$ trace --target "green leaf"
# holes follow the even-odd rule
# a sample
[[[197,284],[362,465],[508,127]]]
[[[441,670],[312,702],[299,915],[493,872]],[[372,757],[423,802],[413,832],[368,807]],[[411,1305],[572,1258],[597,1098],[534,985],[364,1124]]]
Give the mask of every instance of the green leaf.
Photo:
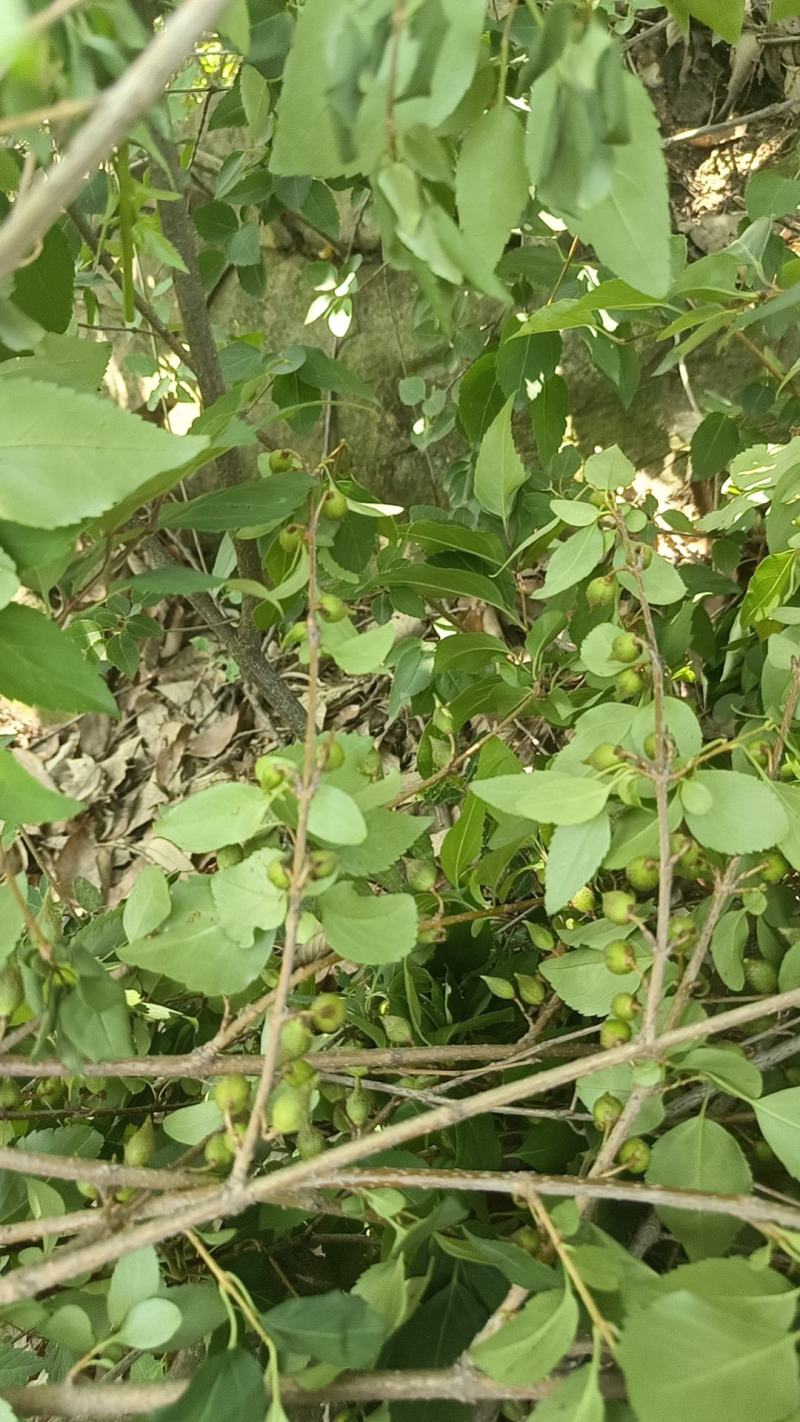
[[[760,562],[750,580],[739,610],[740,623],[743,629],[754,627],[759,631],[759,624],[764,623],[766,632],[777,630],[771,622],[771,616],[775,609],[790,598],[797,584],[798,568],[798,556],[796,548],[770,554]]]
[[[300,470],[277,474],[245,484],[207,494],[186,502],[169,503],[161,510],[160,523],[162,527],[194,529],[203,532],[222,532],[266,524],[276,524],[288,518],[301,507],[314,486],[314,481]]]
[[[794,1179],[800,1179],[800,1088],[792,1087],[769,1095],[753,1102],[753,1107],[759,1127],[764,1137]]]
[[[721,472],[739,450],[740,445],[737,427],[729,417],[719,412],[713,412],[705,417],[694,432],[691,440],[692,480],[707,479]]]
[[[185,1145],[193,1146],[205,1141],[207,1137],[222,1129],[225,1123],[223,1114],[215,1100],[211,1098],[196,1104],[181,1108],[167,1115],[163,1122],[163,1131],[170,1139]]]
[[[0,382],[0,518],[37,528],[53,529],[99,515],[141,490],[143,498],[149,482],[168,471],[176,470],[208,448],[206,436],[175,436],[123,410],[99,396],[27,379]]]
[[[557,544],[550,558],[543,587],[538,595],[543,598],[555,596],[569,588],[589,575],[604,556],[605,544],[602,532],[595,523],[579,530],[561,543]]]
[[[771,19],[775,22],[796,16],[800,14],[800,0],[772,0]]]
[[[640,974],[636,971],[622,975],[615,975],[609,972],[602,955],[593,948],[579,947],[561,955],[548,957],[540,965],[539,970],[562,1001],[584,1016],[600,1016],[608,1014],[614,996],[621,991],[636,992],[640,982]]]
[[[475,495],[484,511],[499,518],[507,525],[513,508],[516,493],[528,477],[514,444],[512,425],[514,399],[513,395],[508,400],[487,430],[481,442],[476,467],[474,485]]]
[[[598,1367],[596,1360],[584,1366],[559,1381],[552,1393],[537,1405],[535,1416],[537,1422],[604,1422],[605,1407],[598,1383]]]
[[[21,585],[14,562],[7,553],[0,549],[0,609],[6,606],[13,600]]]
[[[502,100],[480,116],[468,131],[462,143],[456,167],[456,198],[461,228],[467,240],[490,270],[494,269],[505,247],[511,229],[518,220],[527,199],[528,181],[525,165],[524,131],[516,112]]]
[[[532,1383],[547,1375],[570,1347],[578,1327],[578,1306],[570,1290],[559,1292],[551,1290],[535,1297],[525,1305],[518,1315],[490,1337],[471,1348],[469,1354],[471,1360],[481,1371],[502,1384],[523,1385]]]
[[[37,1373],[41,1371],[41,1359],[35,1354],[23,1348],[13,1346],[4,1340],[0,1344],[0,1387],[21,1386]]]
[[[737,1052],[714,1046],[700,1046],[685,1054],[680,1060],[680,1068],[691,1073],[699,1072],[729,1093],[747,1099],[759,1097],[762,1087],[761,1074],[756,1065]]]
[[[397,811],[378,807],[364,814],[367,832],[363,845],[342,846],[337,853],[341,871],[356,876],[361,876],[382,873],[392,867],[411,847],[432,822],[429,818],[401,813]]]
[[[728,911],[721,917],[714,930],[711,941],[711,954],[716,969],[724,984],[733,992],[741,992],[744,985],[743,957],[748,935],[748,916],[744,909]]]
[[[608,490],[627,487],[633,483],[636,471],[632,463],[616,444],[590,456],[584,466],[584,476],[586,483],[597,489]]]
[[[750,1169],[737,1141],[724,1127],[703,1115],[684,1122],[665,1133],[654,1145],[646,1180],[652,1184],[727,1195],[748,1194],[753,1186]],[[734,1217],[658,1206],[657,1214],[665,1225],[679,1240],[692,1260],[725,1253],[741,1229],[743,1221]]]
[[[576,824],[559,825],[554,832],[548,851],[546,869],[545,912],[551,916],[565,905],[580,888],[591,880],[605,857],[610,844],[610,821],[607,812],[603,810],[592,819]]]
[[[395,962],[405,957],[415,946],[417,939],[417,910],[414,898],[407,894],[390,894],[370,896],[358,894],[352,884],[340,883],[327,890],[319,901],[323,930],[331,948],[342,957],[351,961],[370,965]]]
[[[266,875],[269,865],[282,857],[278,849],[261,849],[235,864],[217,871],[210,880],[212,897],[218,916],[231,936],[249,944],[256,928],[264,931],[278,928],[284,922],[287,900],[286,894],[272,884]]]
[[[117,1262],[113,1271],[107,1297],[107,1305],[110,1323],[117,1327],[135,1304],[154,1297],[159,1291],[161,1280],[157,1253],[153,1247],[144,1247],[123,1256]]]
[[[269,955],[272,939],[258,934],[251,945],[244,945],[229,936],[216,910],[209,881],[206,877],[196,876],[178,883],[172,890],[173,912],[155,935],[135,940],[117,950],[120,960],[152,972],[165,975],[190,989],[210,996],[229,995],[244,990],[262,969]]]
[[[458,886],[467,869],[473,862],[480,852],[483,840],[483,829],[486,813],[484,805],[472,794],[467,794],[463,801],[459,817],[447,832],[441,846],[440,859],[442,868],[453,887]]]
[[[0,745],[0,818],[12,826],[63,821],[74,817],[84,809],[83,803],[44,787],[20,765],[9,750]]]
[[[367,675],[377,671],[382,667],[394,643],[395,627],[389,622],[381,626],[375,626],[359,634],[347,618],[341,621],[323,624],[321,631],[321,646],[347,675],[356,676]]]
[[[136,879],[123,909],[123,927],[129,941],[154,931],[170,914],[171,904],[168,882],[164,873],[157,865],[145,865]]]
[[[363,843],[367,836],[367,827],[363,814],[351,796],[334,785],[323,782],[314,793],[309,810],[308,828],[311,835],[333,845],[358,845]]]
[[[186,1390],[176,1402],[153,1413],[150,1422],[263,1422],[267,1403],[261,1367],[253,1355],[240,1348],[225,1349],[206,1358],[194,1373]]]
[[[770,785],[752,776],[729,770],[699,770],[694,780],[710,792],[712,799],[711,809],[701,814],[686,812],[685,821],[690,831],[703,846],[727,854],[748,853],[772,847],[788,833],[789,821],[780,800]]]
[[[327,0],[308,0],[300,12],[285,66],[270,165],[272,172],[291,176],[306,175],[318,178],[336,177],[354,167],[345,163],[340,150],[338,121],[328,90],[328,70],[330,46],[336,46],[339,36],[340,17]]]
[[[495,582],[482,574],[456,568],[429,567],[419,564],[409,564],[402,568],[393,568],[376,576],[364,591],[369,592],[375,587],[410,587],[422,595],[437,599],[466,597],[485,602],[513,617]]]
[[[650,603],[658,606],[670,604],[685,599],[687,592],[686,585],[674,565],[655,552],[649,564],[641,573],[642,588],[645,596]],[[633,595],[638,597],[638,585],[632,574],[620,569],[616,575],[620,585]]]
[[[311,1353],[314,1357],[342,1368],[356,1368],[370,1364],[376,1356],[386,1336],[386,1326],[380,1314],[359,1295],[334,1291],[307,1297],[288,1299],[262,1315],[263,1325],[278,1348],[294,1353]]]
[[[35,261],[21,264],[17,269],[14,280],[14,303],[29,317],[47,330],[58,333],[66,332],[72,318],[73,303],[74,265],[70,246],[64,231],[56,224],[46,233]]]
[[[81,1354],[88,1352],[94,1345],[95,1338],[90,1319],[84,1309],[75,1304],[66,1304],[56,1309],[44,1327],[45,1336],[70,1352]]]
[[[231,783],[220,783],[194,794],[169,810],[156,822],[155,833],[173,843],[188,853],[201,853],[244,842],[260,831],[268,810],[268,800],[256,786]]]
[[[132,1348],[143,1350],[161,1348],[166,1345],[175,1333],[181,1322],[180,1310],[174,1303],[162,1298],[150,1298],[134,1304],[128,1313],[116,1335],[120,1342]]]
[[[102,677],[84,657],[75,641],[46,616],[30,607],[12,603],[0,611],[0,693],[25,704],[66,712],[94,711],[113,716],[118,714],[116,704]],[[2,473],[0,473],[0,501],[2,501]]]
[[[598,203],[579,221],[570,225],[584,243],[594,248],[600,260],[637,290],[655,297],[666,296],[671,282],[670,220],[666,169],[661,146],[661,136],[649,97],[638,79],[627,73],[623,77],[631,134],[631,142],[613,147],[611,190],[609,196]],[[710,0],[716,6],[719,0]]]
[[[682,25],[688,31],[690,15],[706,25],[731,44],[736,44],[741,34],[745,10],[745,0],[668,0],[668,8]],[[777,14],[773,8],[772,19],[778,19],[787,14],[795,14],[796,10],[783,10],[783,15]],[[785,5],[785,0],[773,0],[773,5]]]
[[[405,1256],[401,1253],[370,1266],[359,1276],[351,1292],[361,1298],[382,1318],[387,1332],[393,1332],[403,1321],[409,1308],[409,1289],[406,1277]]]
[[[563,774],[557,771],[535,771],[530,774],[501,776],[472,783],[471,791],[495,809],[542,823],[552,823],[558,825],[576,825],[595,818],[603,810],[609,794],[609,786],[598,779],[586,778]]]
[[[660,1299],[649,1308],[630,1313],[624,1328],[618,1354],[636,1416],[642,1422],[677,1422],[677,1418],[701,1422],[785,1422],[799,1405],[794,1339],[755,1317],[743,1318],[723,1303],[712,1304],[682,1289]]]

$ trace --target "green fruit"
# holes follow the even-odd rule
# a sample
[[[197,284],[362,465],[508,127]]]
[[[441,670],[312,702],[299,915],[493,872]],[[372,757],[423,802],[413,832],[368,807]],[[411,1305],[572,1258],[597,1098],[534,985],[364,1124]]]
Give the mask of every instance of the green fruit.
[[[767,883],[773,885],[782,881],[790,871],[790,865],[781,852],[774,849],[765,854],[759,866],[760,877]],[[0,975],[0,993],[2,990],[2,975]]]
[[[316,997],[310,1006],[309,1013],[314,1029],[319,1032],[329,1034],[338,1030],[345,1024],[347,1012],[344,998],[338,994],[328,993],[322,993]]]
[[[636,955],[633,945],[626,940],[618,939],[606,945],[604,952],[604,962],[608,971],[615,975],[625,975],[636,969]]]
[[[224,846],[217,850],[216,856],[218,869],[223,870],[234,866],[241,862],[244,856],[241,846],[237,845]]]
[[[769,765],[771,753],[771,746],[769,742],[765,740],[760,740],[749,743],[748,749],[752,758],[759,766],[766,768]]]
[[[288,648],[294,645],[304,643],[308,637],[308,628],[305,621],[298,621],[290,628],[283,638],[283,647]]]
[[[85,1199],[93,1201],[99,1197],[99,1192],[96,1186],[90,1182],[86,1181],[76,1181],[76,1187],[80,1195]]]
[[[533,1225],[528,1225],[518,1228],[510,1237],[511,1241],[518,1247],[533,1255],[537,1255],[541,1246],[541,1239],[538,1231]]]
[[[148,1165],[155,1151],[155,1132],[152,1120],[148,1115],[139,1127],[124,1144],[124,1163],[131,1166],[143,1167]]]
[[[336,872],[339,862],[338,857],[333,851],[327,850],[313,851],[309,859],[311,879],[318,881],[327,878]]]
[[[743,964],[745,982],[755,993],[762,994],[774,993],[778,987],[778,974],[776,969],[772,964],[761,958],[746,958]]]
[[[658,739],[654,731],[648,735],[644,742],[644,753],[651,761],[655,761],[658,749]]]
[[[279,543],[282,549],[288,553],[294,553],[299,549],[304,539],[304,531],[301,525],[295,523],[288,525],[282,529],[279,535]]]
[[[633,994],[625,992],[620,992],[613,997],[611,1005],[611,1011],[614,1017],[625,1022],[631,1022],[637,1017],[641,1009],[637,1000]]]
[[[393,1046],[405,1046],[412,1045],[414,1040],[410,1022],[403,1016],[392,1014],[387,1014],[381,1017],[381,1023],[386,1034],[387,1041]]]
[[[640,694],[644,689],[644,680],[638,672],[632,669],[625,669],[615,676],[615,691],[618,700],[631,700]]]
[[[329,593],[320,595],[319,602],[320,614],[326,622],[335,623],[345,619],[348,614],[348,608],[341,598]]]
[[[602,908],[604,916],[613,924],[621,926],[627,924],[630,920],[631,911],[635,906],[635,896],[622,890],[611,890],[602,895]]]
[[[637,856],[626,866],[625,874],[628,881],[635,890],[646,892],[656,887],[660,879],[660,866],[658,860],[653,859],[646,856]]]
[[[313,1039],[313,1035],[310,1029],[300,1017],[293,1017],[283,1023],[280,1030],[279,1039],[279,1062],[285,1063],[304,1056],[310,1049]]]
[[[331,487],[325,493],[322,504],[322,515],[330,520],[340,521],[346,516],[348,508],[347,498],[341,490],[335,487]]]
[[[596,770],[601,771],[614,769],[622,763],[619,756],[617,747],[609,742],[599,744],[587,759],[587,763]]]
[[[291,876],[285,864],[279,858],[270,862],[267,867],[266,874],[269,881],[275,887],[282,891],[286,891],[290,888],[291,882]]]
[[[11,1016],[24,1000],[24,990],[22,977],[18,966],[13,962],[6,965],[0,972],[0,1016],[7,1017]]]
[[[425,860],[409,860],[406,865],[406,873],[408,886],[414,893],[424,893],[429,892],[433,889],[438,877],[437,868],[433,862]]]
[[[128,1203],[136,1197],[137,1191],[135,1187],[127,1186],[129,1187],[123,1187],[116,1191],[114,1197],[117,1202],[122,1203]]]
[[[618,1160],[630,1172],[636,1174],[643,1174],[647,1170],[650,1159],[650,1148],[644,1140],[638,1137],[632,1137],[624,1142],[618,1153]]]
[[[605,1049],[611,1049],[630,1041],[632,1033],[629,1023],[610,1016],[601,1026],[599,1037],[601,1047]]]
[[[697,935],[697,929],[694,920],[690,914],[684,912],[672,915],[669,920],[668,929],[669,942],[676,946],[686,946],[694,941]]]
[[[12,1079],[4,1079],[0,1084],[0,1109],[5,1110],[12,1110],[20,1106],[22,1099],[21,1091],[16,1082]]]
[[[36,1087],[36,1095],[44,1104],[55,1105],[61,1102],[67,1093],[64,1082],[58,1078],[47,1078],[39,1080]]]
[[[578,913],[589,914],[594,910],[595,904],[595,895],[593,889],[587,885],[578,890],[576,894],[570,900],[570,906],[574,908]]]
[[[544,1001],[547,991],[544,983],[536,977],[530,975],[516,973],[515,977],[518,985],[518,995],[525,1004],[531,1006],[539,1006]]]
[[[284,1083],[309,1090],[316,1087],[319,1083],[319,1074],[311,1064],[302,1058],[298,1058],[287,1065],[284,1069],[282,1074]],[[312,1049],[314,1043],[312,1038]]]
[[[640,543],[635,547],[634,556],[637,562],[645,569],[651,565],[653,557],[653,548],[648,544],[644,543]]]
[[[250,1084],[244,1076],[238,1075],[232,1075],[221,1078],[214,1087],[214,1100],[221,1111],[234,1117],[242,1115],[248,1110],[250,1103]]]
[[[625,663],[632,663],[639,659],[640,653],[640,647],[636,637],[631,632],[620,632],[613,640],[611,646],[611,656],[614,660]]]
[[[217,1133],[209,1138],[204,1148],[204,1157],[207,1163],[218,1170],[228,1167],[232,1162],[235,1154],[235,1148],[226,1133]]]
[[[599,576],[592,579],[586,586],[585,595],[588,606],[593,609],[610,606],[614,602],[615,594],[614,581],[612,576]]]
[[[320,770],[333,771],[340,769],[345,760],[345,752],[340,742],[331,740],[324,743],[318,750],[316,760],[317,766]]]
[[[354,1089],[345,1099],[344,1108],[349,1121],[357,1128],[363,1127],[369,1119],[372,1108],[371,1098],[359,1084]]]
[[[775,1164],[778,1160],[778,1158],[773,1150],[765,1140],[758,1140],[753,1147],[753,1154],[758,1161],[765,1164]]]
[[[599,1128],[605,1130],[613,1126],[622,1114],[623,1104],[618,1098],[609,1093],[604,1093],[595,1100],[592,1110],[595,1123]]]
[[[294,452],[287,448],[272,451],[269,457],[269,467],[272,473],[286,472],[295,468],[297,462],[297,458]]]
[[[259,757],[254,766],[254,776],[260,788],[266,792],[274,791],[285,783],[287,776],[287,767],[270,755]]]
[[[325,1138],[319,1130],[310,1125],[301,1129],[297,1134],[296,1146],[300,1159],[312,1159],[316,1157],[325,1149]]]
[[[309,1100],[307,1091],[290,1085],[283,1085],[275,1092],[270,1105],[270,1119],[273,1129],[281,1134],[295,1134],[309,1125]]]

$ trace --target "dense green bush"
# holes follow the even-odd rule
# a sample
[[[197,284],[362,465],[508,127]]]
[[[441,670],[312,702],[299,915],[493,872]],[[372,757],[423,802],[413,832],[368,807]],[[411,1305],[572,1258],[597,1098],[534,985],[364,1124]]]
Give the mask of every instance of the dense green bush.
[[[800,1075],[792,1010],[799,1006],[800,698],[800,386],[775,349],[795,324],[800,272],[783,219],[800,207],[796,159],[750,176],[738,235],[725,249],[696,258],[672,231],[661,133],[626,46],[647,30],[710,23],[729,44],[740,38],[744,0],[674,0],[663,6],[466,0],[201,0],[183,3],[6,3],[0,22],[0,276],[0,694],[59,721],[89,713],[111,717],[176,598],[191,602],[244,694],[270,707],[283,739],[241,778],[216,781],[161,811],[154,831],[195,867],[175,873],[145,861],[124,903],[110,909],[85,877],[58,894],[27,851],[26,827],[77,821],[90,808],[37,779],[9,733],[0,746],[0,1079],[1,1410],[66,1416],[114,1407],[167,1422],[274,1422],[311,1404],[396,1422],[449,1422],[468,1413],[544,1422],[793,1422],[800,1414],[795,1323],[800,1231]],[[405,508],[379,501],[355,450],[335,444],[337,404],[380,405],[339,348],[358,313],[358,226],[378,226],[386,259],[418,282],[416,326],[447,339],[454,367],[439,381],[407,373],[399,389],[420,455],[455,431],[462,449],[436,505]],[[694,518],[689,481],[667,503],[616,444],[582,458],[570,434],[562,335],[577,332],[621,405],[708,342],[743,347],[742,388],[704,392],[689,455],[692,480],[716,482],[712,511]],[[313,234],[308,323],[320,343],[269,349],[265,334],[215,327],[212,294],[227,271],[270,309],[264,230],[279,219]],[[326,727],[324,689],[335,680],[356,705],[378,687],[380,735]],[[128,382],[145,381],[151,419],[120,409],[101,388],[112,353]],[[229,142],[211,190],[193,167],[207,130]],[[164,411],[195,400],[190,433],[172,434]],[[152,107],[142,74],[178,78]],[[291,449],[291,434],[319,439],[315,462]],[[800,12],[800,5],[773,0],[774,23]],[[304,705],[288,684],[299,666]]]

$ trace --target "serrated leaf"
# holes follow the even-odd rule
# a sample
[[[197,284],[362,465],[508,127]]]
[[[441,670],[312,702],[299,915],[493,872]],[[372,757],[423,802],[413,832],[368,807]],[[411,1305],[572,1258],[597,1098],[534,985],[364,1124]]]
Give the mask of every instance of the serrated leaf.
[[[578,1326],[578,1306],[571,1291],[567,1289],[563,1293],[553,1290],[540,1294],[528,1302],[517,1316],[488,1338],[472,1347],[469,1355],[473,1364],[494,1380],[503,1384],[522,1385],[533,1383],[546,1375],[564,1355],[572,1342]]]
[[[603,810],[593,818],[577,824],[559,825],[554,832],[548,851],[546,869],[545,912],[551,916],[565,905],[580,888],[591,880],[605,857],[610,843],[610,821],[607,811]]]
[[[711,794],[711,809],[699,814],[686,810],[685,819],[688,829],[703,846],[727,854],[747,853],[769,848],[778,843],[788,832],[789,824],[786,813],[772,786],[752,776],[729,770],[699,770],[694,780]]]
[[[595,523],[578,531],[556,546],[549,560],[544,583],[539,595],[544,598],[555,596],[573,586],[591,573],[604,556],[605,544],[602,532]]]
[[[216,491],[185,502],[169,503],[162,508],[159,521],[162,527],[194,529],[203,532],[222,532],[281,522],[296,512],[303,504],[314,486],[314,481],[302,471],[296,470],[277,474],[228,489]]]
[[[268,800],[256,786],[231,783],[220,783],[192,795],[166,812],[155,824],[155,833],[173,843],[188,853],[201,853],[244,842],[258,832],[267,816]]]
[[[477,461],[474,484],[475,496],[483,509],[507,523],[513,508],[516,492],[526,480],[527,475],[514,443],[512,425],[514,398],[510,397],[491,424],[482,439]]]
[[[367,827],[363,814],[351,796],[336,786],[323,782],[314,793],[309,810],[308,825],[309,832],[315,837],[333,845],[358,845],[363,843],[367,835]]]
[[[769,1095],[753,1102],[753,1107],[762,1135],[789,1172],[796,1179],[800,1179],[800,1088],[792,1087]]]
[[[386,1335],[386,1326],[380,1314],[362,1296],[333,1291],[312,1296],[288,1299],[262,1315],[264,1327],[278,1347],[293,1352],[303,1352],[342,1368],[362,1367],[374,1361]]]
[[[364,842],[359,845],[341,847],[337,852],[341,870],[355,876],[361,876],[382,873],[397,863],[432,823],[431,818],[401,813],[380,806],[365,813],[367,832]]]
[[[566,953],[549,957],[540,963],[539,970],[561,1001],[584,1016],[603,1016],[609,1013],[613,998],[621,991],[636,992],[640,982],[639,971],[618,975],[610,974],[602,954],[592,948],[578,947]]]
[[[238,863],[219,870],[210,879],[212,897],[221,922],[226,925],[226,931],[237,939],[249,944],[256,929],[264,931],[278,928],[285,918],[287,895],[272,884],[266,875],[270,864],[281,858],[281,852],[276,849],[260,849]]]
[[[174,1404],[153,1412],[150,1422],[264,1422],[266,1399],[262,1369],[254,1356],[241,1348],[223,1350],[206,1358],[193,1375],[186,1390]]]
[[[669,1130],[653,1146],[647,1177],[648,1183],[726,1195],[748,1194],[753,1186],[750,1168],[735,1137],[717,1122],[698,1115]],[[725,1253],[742,1228],[743,1221],[736,1217],[658,1206],[657,1213],[664,1224],[680,1240],[692,1260]]]
[[[208,879],[197,875],[178,883],[172,890],[172,912],[159,931],[149,937],[137,939],[117,949],[120,960],[172,979],[192,990],[209,996],[228,995],[241,991],[250,984],[262,969],[269,955],[272,941],[271,935],[257,934],[252,944],[246,945],[229,936],[217,912]]]
[[[613,445],[588,457],[584,466],[584,476],[586,483],[599,490],[608,490],[627,487],[633,483],[636,471],[632,463],[617,445]]]
[[[363,964],[380,964],[400,961],[413,949],[417,940],[417,910],[414,898],[407,894],[363,895],[358,893],[351,883],[339,883],[328,890],[319,900],[323,931],[331,948],[343,958]]]
[[[389,622],[381,626],[375,626],[359,634],[347,619],[340,622],[326,624],[321,630],[321,643],[323,649],[347,675],[357,676],[370,674],[382,667],[394,643],[395,627]]]

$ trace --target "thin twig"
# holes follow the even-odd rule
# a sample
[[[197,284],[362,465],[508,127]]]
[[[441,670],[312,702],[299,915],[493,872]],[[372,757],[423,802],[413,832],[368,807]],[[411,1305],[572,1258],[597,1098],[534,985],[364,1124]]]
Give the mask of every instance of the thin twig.
[[[696,140],[711,136],[721,136],[725,134],[735,137],[740,136],[734,131],[752,124],[793,112],[798,108],[800,100],[794,98],[772,104],[746,114],[716,123],[711,123],[693,128],[683,130],[662,139],[662,147],[669,148],[684,143],[691,143]]]

